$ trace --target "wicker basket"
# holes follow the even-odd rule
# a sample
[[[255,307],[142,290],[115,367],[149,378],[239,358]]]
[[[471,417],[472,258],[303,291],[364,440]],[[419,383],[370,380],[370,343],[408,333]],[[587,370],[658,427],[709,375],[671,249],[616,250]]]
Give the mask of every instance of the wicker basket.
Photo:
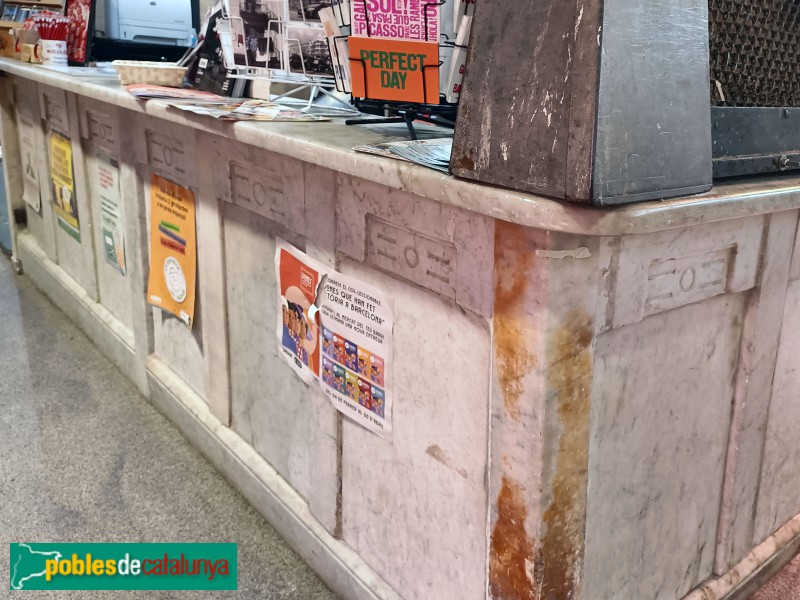
[[[141,84],[156,85],[180,88],[182,86],[187,67],[182,67],[174,63],[143,61],[115,60],[111,63],[116,69],[123,85]]]

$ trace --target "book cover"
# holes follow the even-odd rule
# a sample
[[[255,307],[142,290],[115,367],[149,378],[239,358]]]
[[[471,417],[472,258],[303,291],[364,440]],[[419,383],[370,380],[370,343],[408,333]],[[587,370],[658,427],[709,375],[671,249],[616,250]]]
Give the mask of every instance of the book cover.
[[[436,2],[423,0],[353,0],[352,5],[352,35],[385,38],[439,42],[439,8]]]
[[[357,97],[390,101],[415,102],[439,104],[439,45],[435,42],[393,40],[351,36],[348,41],[350,56],[353,95]]]
[[[320,15],[321,11],[327,8],[331,8],[332,0],[288,0],[289,11],[288,15],[289,21],[314,24],[319,25],[321,20]]]
[[[286,41],[290,73],[311,77],[321,76],[334,77],[334,71],[325,31],[322,27],[308,25],[300,23],[290,23],[286,28]]]

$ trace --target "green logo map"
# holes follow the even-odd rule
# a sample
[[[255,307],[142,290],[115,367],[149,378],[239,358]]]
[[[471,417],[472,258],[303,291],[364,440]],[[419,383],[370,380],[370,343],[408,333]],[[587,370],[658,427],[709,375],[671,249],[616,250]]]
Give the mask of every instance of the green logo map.
[[[9,590],[237,590],[237,545],[232,543],[200,543],[194,544],[152,543],[11,543],[9,549]]]
[[[33,550],[29,544],[20,543],[18,544],[11,544],[10,565],[10,590],[16,590],[25,589],[25,583],[32,579],[45,577],[45,560],[52,559],[60,560],[63,556],[58,552],[44,552]],[[27,589],[42,589],[33,587],[29,583]],[[14,552],[15,545],[17,552]]]

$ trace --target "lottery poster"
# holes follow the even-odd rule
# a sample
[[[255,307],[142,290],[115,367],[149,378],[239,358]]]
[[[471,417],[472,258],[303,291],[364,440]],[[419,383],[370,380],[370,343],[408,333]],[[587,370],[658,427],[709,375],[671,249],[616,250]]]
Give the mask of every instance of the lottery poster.
[[[148,284],[148,302],[177,316],[192,328],[195,303],[196,259],[195,198],[191,190],[157,175],[152,175],[150,190],[150,268]]]
[[[283,241],[279,241],[276,253],[276,268],[279,294],[278,339],[282,355],[305,381],[319,386],[336,409],[354,421],[382,437],[390,437],[392,408],[391,380],[393,317],[389,299],[378,289],[322,265]]]

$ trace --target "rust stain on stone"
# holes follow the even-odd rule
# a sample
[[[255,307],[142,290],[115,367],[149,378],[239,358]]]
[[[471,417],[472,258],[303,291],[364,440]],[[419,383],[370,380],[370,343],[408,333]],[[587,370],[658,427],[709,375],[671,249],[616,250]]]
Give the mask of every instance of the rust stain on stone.
[[[454,163],[459,167],[467,171],[473,171],[475,167],[474,161],[470,155],[464,154]]]
[[[535,357],[527,350],[526,335],[531,336],[532,332],[526,330],[524,307],[532,270],[535,259],[535,252],[527,236],[524,228],[497,220],[495,238],[495,257],[496,273],[493,323],[494,329],[494,346],[497,364],[499,382],[504,399],[505,406],[512,419],[518,420],[520,415],[520,399],[523,389],[522,380],[535,366]]]
[[[592,319],[587,315],[573,310],[565,320],[565,324],[550,340],[548,359],[548,388],[556,394],[556,411],[563,430],[559,444],[555,473],[551,481],[552,499],[543,516],[543,536],[540,550],[542,567],[540,600],[572,600],[577,597],[577,589],[583,559],[589,431],[590,389],[592,363],[591,356],[591,345],[593,334]]]
[[[493,600],[536,600],[534,579],[531,574],[534,561],[533,543],[526,533],[525,524],[527,512],[521,487],[519,483],[504,475],[502,479],[502,486],[497,498],[497,518],[492,532],[490,552],[489,577],[490,594]]]

